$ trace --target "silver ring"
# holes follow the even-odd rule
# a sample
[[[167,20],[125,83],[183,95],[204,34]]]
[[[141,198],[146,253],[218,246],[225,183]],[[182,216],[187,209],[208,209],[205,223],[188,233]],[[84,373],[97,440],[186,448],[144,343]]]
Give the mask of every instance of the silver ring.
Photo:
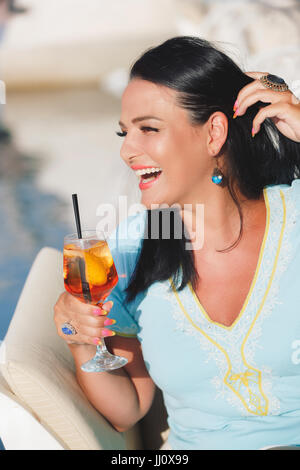
[[[271,89],[274,91],[278,91],[280,92],[287,91],[289,88],[285,81],[282,78],[272,74],[266,74],[268,75],[261,76],[259,79],[263,86],[267,88]]]
[[[61,325],[61,330],[63,334],[68,335],[75,335],[77,334],[77,330],[72,326],[70,322],[66,322]]]

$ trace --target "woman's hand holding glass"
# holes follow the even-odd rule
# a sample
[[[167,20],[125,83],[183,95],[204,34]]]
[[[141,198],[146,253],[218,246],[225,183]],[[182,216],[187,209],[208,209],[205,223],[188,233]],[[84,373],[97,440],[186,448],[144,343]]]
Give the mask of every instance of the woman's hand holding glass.
[[[80,333],[85,336],[92,337],[93,344],[97,345],[95,356],[80,366],[84,372],[100,372],[112,370],[122,367],[128,362],[126,358],[112,354],[107,350],[104,338],[108,336],[113,336],[114,332],[106,328],[115,323],[110,319],[100,320],[95,318],[106,312],[102,309],[105,301],[118,282],[118,274],[104,234],[93,231],[86,231],[82,232],[79,226],[79,215],[77,208],[78,233],[67,235],[64,239],[64,246],[63,265],[65,289],[72,297],[89,306],[94,318],[89,315],[83,322],[81,317],[72,318],[60,325],[61,331],[65,335],[77,336],[79,325],[73,324],[79,321],[84,328]],[[94,329],[98,330],[95,335]]]
[[[60,296],[54,308],[54,319],[59,336],[63,338],[68,343],[92,345],[98,345],[102,337],[114,336],[115,333],[108,328],[116,322],[108,317],[108,315],[113,305],[112,301],[108,301],[103,304],[102,308],[84,303],[76,298],[68,292],[64,292]],[[68,323],[74,327],[77,333],[71,336],[64,334],[61,329],[61,324]]]

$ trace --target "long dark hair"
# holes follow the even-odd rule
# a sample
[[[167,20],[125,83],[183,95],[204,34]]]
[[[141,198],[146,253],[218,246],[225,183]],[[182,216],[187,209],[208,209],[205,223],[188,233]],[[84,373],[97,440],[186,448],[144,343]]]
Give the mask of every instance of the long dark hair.
[[[226,178],[228,190],[238,209],[241,223],[239,237],[232,246],[222,251],[232,249],[241,239],[243,227],[243,216],[236,192],[237,188],[248,199],[259,199],[264,187],[271,184],[290,184],[296,178],[300,178],[300,145],[281,135],[272,120],[266,119],[254,139],[251,134],[253,120],[260,108],[266,104],[259,102],[248,108],[243,116],[233,119],[233,106],[239,91],[254,80],[243,72],[235,62],[211,43],[197,37],[179,36],[170,39],[155,47],[149,49],[135,62],[130,71],[130,80],[138,78],[171,88],[177,91],[177,104],[187,110],[191,125],[204,124],[213,112],[220,111],[228,117],[228,136],[221,151],[226,157]],[[139,292],[143,291],[156,282],[172,278],[177,289],[181,291],[190,281],[194,288],[199,278],[195,268],[193,252],[185,249],[186,238],[184,228],[182,238],[151,239],[148,234],[152,211],[147,210],[145,235],[135,269],[126,289],[127,302],[133,300]],[[178,215],[172,219],[178,224]]]

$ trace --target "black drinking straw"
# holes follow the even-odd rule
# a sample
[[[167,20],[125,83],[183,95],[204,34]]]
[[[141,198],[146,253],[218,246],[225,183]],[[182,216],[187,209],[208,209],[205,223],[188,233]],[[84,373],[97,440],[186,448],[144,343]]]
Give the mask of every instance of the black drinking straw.
[[[77,194],[73,194],[72,197],[74,212],[76,224],[78,237],[80,239],[82,239],[81,225],[80,220],[79,210],[78,203],[78,199]]]
[[[83,295],[85,300],[88,302],[92,301],[92,299],[90,291],[89,284],[87,281],[85,271],[85,263],[83,258],[79,258],[79,267],[81,279]],[[78,239],[82,239],[82,235],[80,217],[79,213],[78,200],[77,194],[73,194],[72,196],[74,212],[76,224],[77,229]]]

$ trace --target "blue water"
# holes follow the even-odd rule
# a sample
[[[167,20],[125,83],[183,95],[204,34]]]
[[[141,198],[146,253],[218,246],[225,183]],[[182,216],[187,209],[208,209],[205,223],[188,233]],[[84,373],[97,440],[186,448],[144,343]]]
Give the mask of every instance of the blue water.
[[[55,195],[41,192],[36,185],[36,179],[39,169],[39,160],[23,154],[12,146],[0,145],[0,246],[0,341],[4,338],[14,311],[19,296],[33,260],[42,247],[49,246],[61,249],[63,237],[69,231],[69,227],[64,223],[62,214],[65,209],[64,203]]]
[[[71,229],[63,221],[63,215],[66,206],[57,196],[41,191],[36,184],[36,177],[40,168],[39,160],[24,154],[15,148],[14,144],[6,145],[0,143],[0,341],[4,339],[6,333],[27,275],[35,257],[42,247],[47,246],[62,249],[62,241],[64,236]],[[0,439],[0,451],[5,449]]]

